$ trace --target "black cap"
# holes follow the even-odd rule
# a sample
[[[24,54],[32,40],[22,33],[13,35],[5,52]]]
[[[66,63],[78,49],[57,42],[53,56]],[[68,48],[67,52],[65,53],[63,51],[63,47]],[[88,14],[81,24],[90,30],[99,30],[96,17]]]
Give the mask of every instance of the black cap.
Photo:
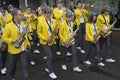
[[[63,1],[61,0],[57,0],[56,3],[58,4],[59,3],[63,3]]]
[[[66,17],[72,17],[73,15],[74,14],[70,11],[67,11],[66,13]]]
[[[49,6],[45,6],[44,5],[43,10],[44,13],[51,12],[50,7]]]
[[[13,16],[17,13],[18,9],[16,8],[14,8],[11,12],[12,16]]]
[[[13,7],[14,7],[11,3],[9,6],[8,4],[8,9],[12,8]]]
[[[92,16],[96,16],[97,14],[93,12],[91,12],[89,16],[91,17]]]
[[[104,8],[105,11],[111,11],[110,7],[107,5],[105,5]]]

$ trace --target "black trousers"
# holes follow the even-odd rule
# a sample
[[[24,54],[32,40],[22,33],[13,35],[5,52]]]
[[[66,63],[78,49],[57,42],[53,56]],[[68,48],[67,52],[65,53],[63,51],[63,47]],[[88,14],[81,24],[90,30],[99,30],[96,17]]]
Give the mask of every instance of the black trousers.
[[[77,47],[81,47],[81,49],[84,49],[84,45],[85,37],[85,25],[86,24],[82,23],[79,25],[79,29],[75,38],[76,46]]]
[[[111,58],[111,35],[108,36],[104,38],[102,36],[100,39],[100,49],[102,49],[104,42],[105,44],[105,45],[107,56],[106,58],[109,59]]]
[[[43,51],[44,51],[46,56],[47,56],[46,66],[48,69],[50,74],[51,73],[53,72],[53,53],[55,53],[56,52],[55,47],[55,45],[51,46],[46,45],[42,45]]]
[[[66,60],[67,56],[66,55],[69,50],[71,51],[72,55],[72,57],[73,67],[77,67],[78,65],[77,59],[77,55],[75,47],[75,44],[74,44],[69,47],[68,48],[62,45],[61,47],[62,59],[62,65],[65,65],[66,64]]]
[[[94,44],[88,41],[86,41],[85,47],[86,45],[85,50],[86,51],[84,59],[85,61],[89,60],[89,58],[91,54],[92,48],[95,47],[97,59],[97,62],[101,62],[100,57],[101,59],[100,54],[100,46],[98,41],[96,44]]]
[[[6,59],[8,51],[7,53],[7,49],[3,50],[5,51],[0,51],[0,70],[4,68],[5,66]]]
[[[29,80],[28,72],[27,63],[27,53],[24,51],[20,52],[22,53],[16,54],[11,54],[9,53],[10,64],[9,68],[10,66],[10,80],[13,80],[15,78],[15,74],[17,61],[20,57],[21,66],[23,71],[24,79],[25,80]]]

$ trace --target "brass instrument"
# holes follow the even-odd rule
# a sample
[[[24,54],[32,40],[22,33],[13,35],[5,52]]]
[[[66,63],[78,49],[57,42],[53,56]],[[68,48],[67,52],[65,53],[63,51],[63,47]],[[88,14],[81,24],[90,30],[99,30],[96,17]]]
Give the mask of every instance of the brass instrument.
[[[56,35],[55,31],[58,27],[58,24],[57,24],[54,30],[50,36],[51,40],[52,41],[47,44],[49,45],[53,45],[55,41],[54,40],[54,39]]]
[[[107,32],[102,34],[102,38],[103,36],[104,38],[112,33],[111,29],[112,29],[117,21],[116,17],[115,20],[110,26],[107,31]]]
[[[30,24],[25,24],[23,28],[23,30],[18,41],[16,42],[14,46],[15,48],[19,48],[23,43],[26,37],[25,36],[28,29],[28,25]]]
[[[72,45],[75,40],[74,38],[79,29],[79,25],[76,30],[73,32],[72,36],[68,39],[66,44],[64,44],[66,48],[67,46],[67,48]]]
[[[94,44],[97,43],[102,35],[101,34],[103,33],[102,30],[99,30],[97,34],[98,35],[95,35],[93,42]]]

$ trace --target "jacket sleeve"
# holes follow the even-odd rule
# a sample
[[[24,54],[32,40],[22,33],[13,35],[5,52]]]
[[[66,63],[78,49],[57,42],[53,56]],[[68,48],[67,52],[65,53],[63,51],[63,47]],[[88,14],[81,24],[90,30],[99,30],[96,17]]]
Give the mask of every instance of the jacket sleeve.
[[[7,25],[3,31],[2,39],[3,41],[4,42],[8,44],[11,44],[12,43],[12,39],[10,37],[9,39],[10,31],[8,26]]]

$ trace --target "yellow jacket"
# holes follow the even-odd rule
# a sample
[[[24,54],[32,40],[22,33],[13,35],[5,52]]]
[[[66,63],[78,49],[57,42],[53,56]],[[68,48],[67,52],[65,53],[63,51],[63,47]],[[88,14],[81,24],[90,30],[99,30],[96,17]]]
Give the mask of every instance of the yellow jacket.
[[[54,18],[58,21],[58,26],[62,21],[62,16],[65,22],[66,21],[65,12],[64,8],[62,8],[62,11],[64,12],[61,13],[58,8],[54,8],[56,9],[53,9],[53,14]]]
[[[101,29],[105,30],[106,26],[105,19],[103,17],[104,16],[107,17],[108,21],[108,23],[110,23],[110,16],[109,15],[107,16],[103,15],[102,17],[102,14],[98,15],[96,22],[98,29]],[[108,24],[108,28],[110,25],[110,24]]]
[[[47,42],[43,40],[46,38],[49,38],[48,27],[46,20],[44,16],[42,16],[38,18],[37,32],[38,36],[40,39],[40,43],[43,44],[47,44]],[[57,25],[57,21],[56,20],[51,18],[51,28],[53,32],[54,30]]]
[[[8,44],[8,52],[12,54],[18,54],[22,51],[22,47],[18,48],[18,49],[13,46],[16,44],[12,43],[12,39],[13,40],[20,37],[19,31],[18,30],[15,24],[11,21],[10,23],[6,25],[4,31],[3,30],[2,40],[6,43]],[[28,40],[26,39],[24,42],[24,48],[28,47],[26,46],[29,45],[30,45]],[[19,25],[23,26],[25,24],[22,23]]]
[[[66,21],[65,21],[61,23],[59,30],[60,43],[62,44],[70,38],[69,36],[68,25]],[[71,33],[73,33],[73,29],[74,25],[72,21],[71,23],[72,31]]]
[[[92,32],[94,32],[92,23],[86,23],[86,24],[85,28],[86,26],[85,30],[86,28],[85,32],[86,36],[85,34],[85,40],[88,41],[92,42],[94,39],[94,33]],[[97,35],[98,32],[98,28],[96,27],[97,34],[96,32]]]
[[[80,25],[80,15],[81,13],[84,17],[85,24],[87,21],[88,23],[87,15],[91,12],[87,11],[89,10],[83,9],[81,12],[78,8],[74,10],[75,18],[75,23],[76,21],[77,25]]]

